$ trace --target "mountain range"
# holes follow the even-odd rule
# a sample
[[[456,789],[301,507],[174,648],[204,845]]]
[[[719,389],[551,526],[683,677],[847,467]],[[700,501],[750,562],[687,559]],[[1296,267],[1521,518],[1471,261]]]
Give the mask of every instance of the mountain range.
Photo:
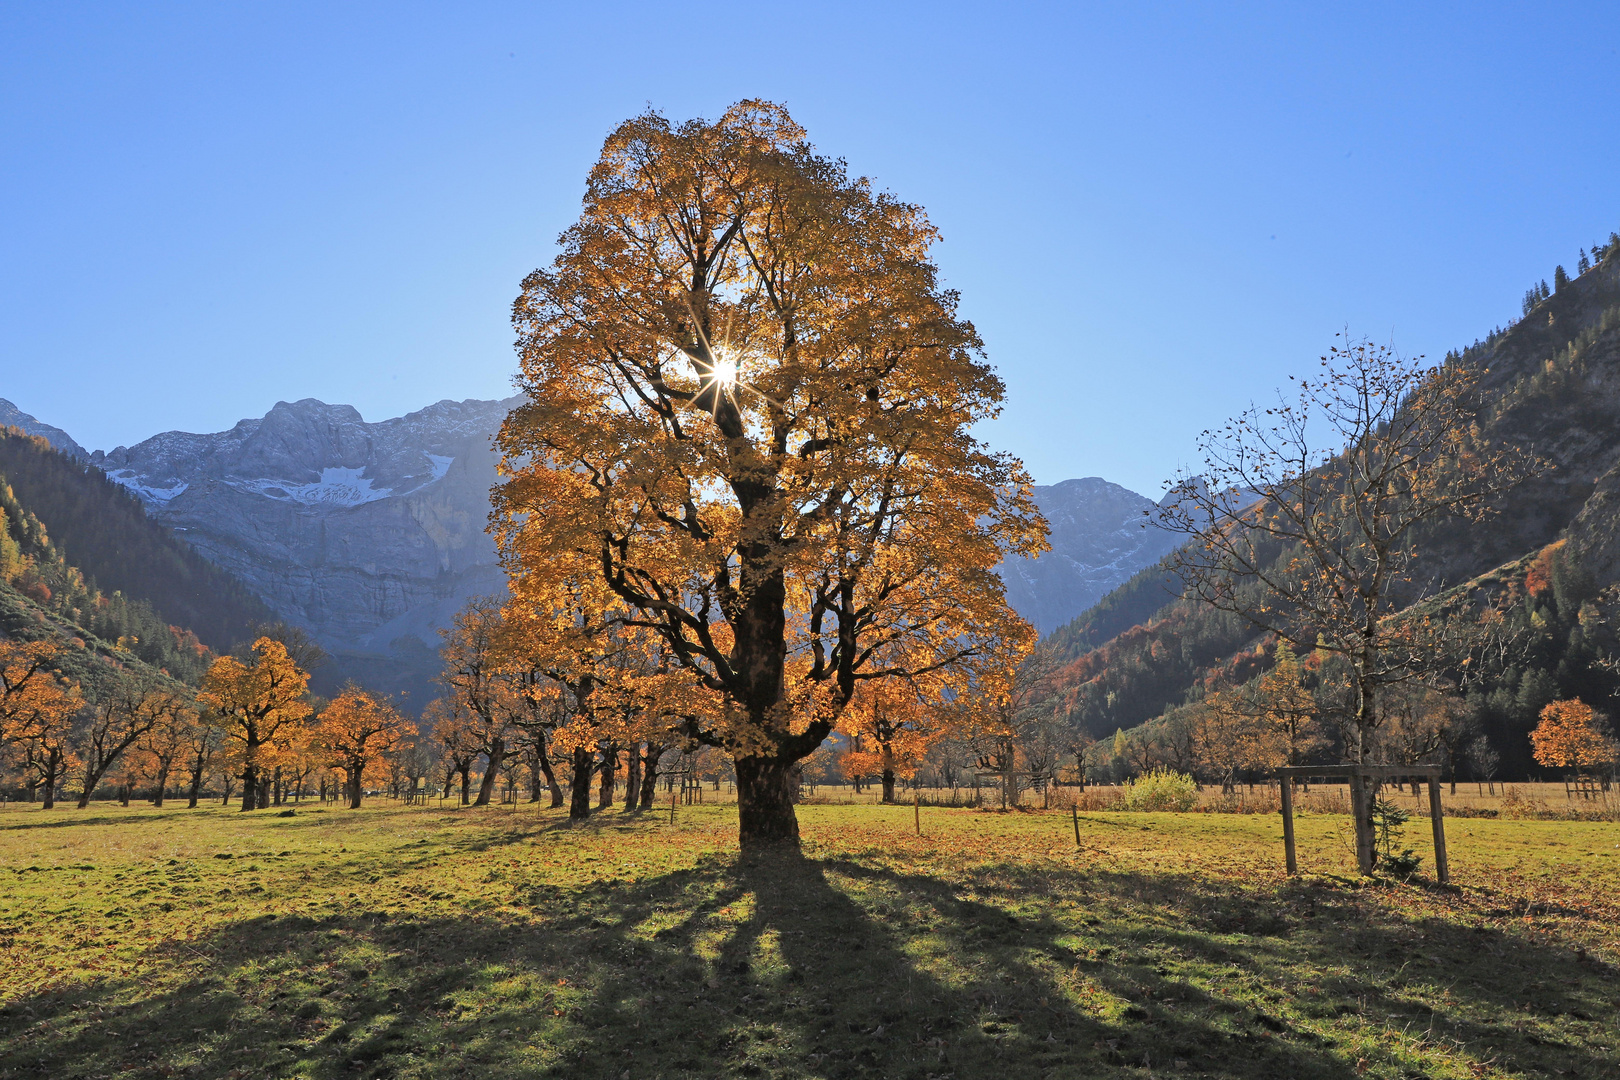
[[[1034,500],[1049,524],[1051,550],[1036,559],[1011,557],[1000,568],[1010,604],[1044,636],[1072,621],[1143,568],[1154,564],[1177,545],[1177,536],[1159,527],[1151,513],[1157,507],[1153,501],[1096,476],[1034,487]]]
[[[57,448],[93,465],[139,500],[151,518],[170,527],[204,558],[234,575],[281,620],[306,629],[334,658],[329,670],[317,673],[317,683],[327,691],[349,678],[385,691],[432,696],[439,634],[469,597],[504,592],[504,580],[486,526],[490,488],[496,480],[492,438],[518,397],[501,401],[443,401],[402,417],[368,424],[354,408],[311,399],[277,403],[263,418],[243,420],[227,431],[205,434],[168,431],[129,447],[89,453],[67,434],[0,399],[0,421],[47,439]],[[1171,548],[1171,535],[1143,523],[1152,501],[1099,477],[1035,487],[1034,498],[1051,525],[1052,551],[1038,559],[1014,558],[1001,567],[1011,605],[1044,634],[1065,624]]]

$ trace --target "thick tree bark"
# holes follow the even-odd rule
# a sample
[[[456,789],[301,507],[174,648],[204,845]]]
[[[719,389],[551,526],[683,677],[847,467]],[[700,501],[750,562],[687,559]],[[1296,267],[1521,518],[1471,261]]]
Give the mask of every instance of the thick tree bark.
[[[84,783],[77,806],[80,810],[87,807],[93,793],[105,772],[105,768],[87,771]]]
[[[162,768],[158,775],[155,790],[153,803],[155,807],[159,808],[163,807],[168,773],[168,768]]]
[[[590,814],[590,781],[594,764],[594,754],[590,749],[582,747],[573,751],[573,775],[571,784],[569,814],[570,819],[577,820],[587,819]]]
[[[735,759],[739,814],[739,841],[742,848],[787,845],[798,846],[799,832],[793,805],[796,783],[795,762],[780,757],[740,756]]]
[[[488,805],[493,791],[500,766],[507,756],[503,738],[496,738],[491,743],[488,755],[487,764],[474,805],[481,806]]]
[[[664,746],[648,742],[643,762],[644,770],[642,777],[639,796],[641,810],[648,810],[652,808],[656,795],[656,785],[658,777],[657,765],[664,751]]]
[[[349,791],[349,805],[351,809],[360,809],[362,802],[362,776],[363,766],[355,763],[349,771],[348,783]]]
[[[241,807],[242,812],[251,811],[257,808],[255,801],[257,796],[259,779],[257,767],[247,764],[239,778],[243,781],[243,789]]]
[[[626,753],[626,772],[624,808],[626,812],[635,812],[639,810],[638,800],[639,796],[642,760],[641,753],[641,744],[639,741],[631,744]]]
[[[600,750],[601,755],[598,810],[605,810],[613,805],[615,798],[619,749],[612,744],[604,744]]]
[[[470,763],[461,767],[457,771],[460,776],[461,781],[460,788],[460,794],[461,804],[465,806],[470,804],[470,774],[471,768]]]
[[[556,808],[562,806],[564,801],[561,788],[556,779],[553,767],[543,741],[539,745],[538,763],[551,797],[551,807]]]
[[[45,773],[42,784],[43,792],[43,809],[49,810],[54,808],[55,800],[55,791],[59,777],[62,771],[60,754],[53,750],[48,753]]]

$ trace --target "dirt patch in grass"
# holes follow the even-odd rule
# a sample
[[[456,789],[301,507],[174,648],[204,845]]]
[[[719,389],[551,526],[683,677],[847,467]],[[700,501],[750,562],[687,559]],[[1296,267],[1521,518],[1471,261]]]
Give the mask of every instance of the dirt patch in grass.
[[[1099,814],[1083,818],[1078,848],[1068,815],[929,810],[918,838],[907,807],[805,807],[805,856],[738,859],[732,810],[695,807],[668,818],[608,813],[577,829],[551,813],[388,808],[264,817],[212,810],[11,811],[0,818],[0,1077],[754,1077],[1037,1078],[1083,1076],[1362,1077],[1598,1076],[1618,1073],[1620,827],[1599,823],[1460,820],[1451,833],[1455,887],[1354,880],[1342,821],[1301,817],[1302,878],[1280,874],[1277,821],[1252,816]]]

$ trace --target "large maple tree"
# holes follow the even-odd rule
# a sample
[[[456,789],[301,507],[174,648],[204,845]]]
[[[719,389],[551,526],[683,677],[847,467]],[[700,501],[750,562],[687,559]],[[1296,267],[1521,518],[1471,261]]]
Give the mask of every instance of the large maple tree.
[[[968,692],[980,665],[1026,648],[1031,631],[1008,607],[994,568],[1006,553],[1039,554],[1046,536],[1021,464],[987,449],[970,430],[997,412],[1004,388],[928,255],[937,234],[921,210],[848,175],[843,162],[820,155],[781,106],[749,100],[713,120],[674,124],[652,112],[627,121],[610,135],[590,176],[581,219],[563,235],[554,264],[527,277],[514,309],[526,403],[511,413],[498,437],[507,481],[497,490],[495,524],[517,601],[547,612],[585,581],[603,584],[626,610],[625,620],[660,635],[668,659],[725,705],[691,721],[691,736],[733,755],[743,846],[797,840],[792,767],[824,741],[861,682],[928,678],[946,693]]]

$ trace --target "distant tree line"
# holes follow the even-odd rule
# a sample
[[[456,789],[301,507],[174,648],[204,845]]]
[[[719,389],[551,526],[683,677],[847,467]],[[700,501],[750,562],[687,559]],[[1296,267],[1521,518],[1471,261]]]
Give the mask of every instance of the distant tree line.
[[[1561,264],[1555,267],[1553,288],[1549,288],[1545,279],[1535,284],[1525,294],[1522,304],[1522,314],[1527,317],[1544,301],[1567,287],[1571,279]],[[1607,242],[1594,243],[1589,251],[1583,247],[1579,252],[1577,263],[1577,276],[1584,274],[1620,250],[1620,232],[1611,232]]]

